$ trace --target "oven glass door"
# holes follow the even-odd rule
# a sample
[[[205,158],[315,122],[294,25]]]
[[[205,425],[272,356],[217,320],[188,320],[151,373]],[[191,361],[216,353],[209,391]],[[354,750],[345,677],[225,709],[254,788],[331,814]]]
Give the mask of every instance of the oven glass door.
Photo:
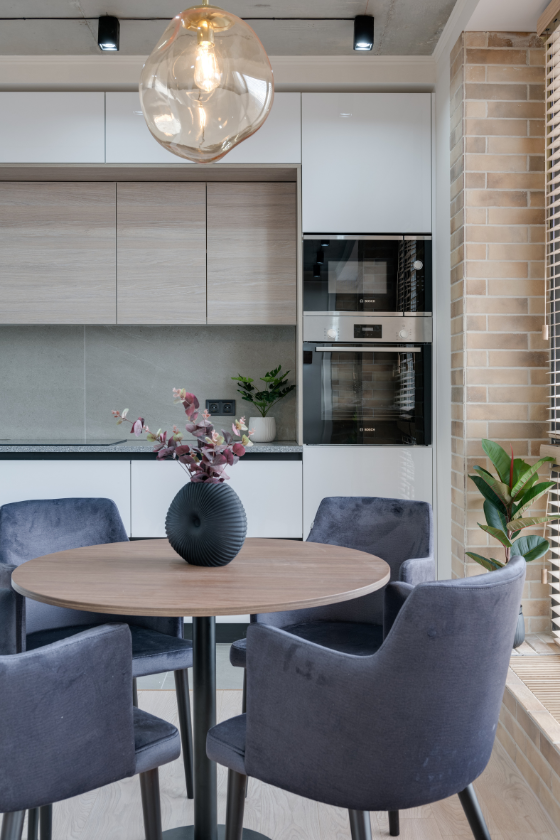
[[[305,236],[304,241],[304,312],[382,312],[386,313],[431,312],[431,239],[398,236],[353,238],[347,236],[336,238]]]
[[[304,344],[303,375],[303,419],[305,444],[342,445],[430,445],[431,439],[431,345],[366,347],[354,345],[331,345],[309,342]]]

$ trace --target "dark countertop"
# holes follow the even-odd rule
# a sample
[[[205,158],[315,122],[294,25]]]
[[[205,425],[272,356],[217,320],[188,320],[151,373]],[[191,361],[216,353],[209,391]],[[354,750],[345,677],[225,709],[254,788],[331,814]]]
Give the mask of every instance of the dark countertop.
[[[97,441],[93,444],[66,443],[61,440],[60,445],[49,443],[34,442],[16,443],[0,443],[0,459],[5,460],[23,458],[27,459],[35,457],[42,459],[46,456],[50,459],[96,459],[143,460],[156,459],[153,450],[153,444],[142,441],[132,441],[124,443],[108,442],[105,446]],[[304,448],[293,441],[274,441],[270,443],[256,443],[246,451],[246,457],[262,460],[261,456],[267,456],[267,459],[283,459],[295,455],[299,461]]]

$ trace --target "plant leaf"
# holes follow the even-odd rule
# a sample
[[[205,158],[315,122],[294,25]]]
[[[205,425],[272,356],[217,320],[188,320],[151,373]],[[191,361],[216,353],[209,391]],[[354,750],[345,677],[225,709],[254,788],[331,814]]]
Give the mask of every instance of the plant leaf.
[[[467,556],[474,560],[485,568],[489,571],[493,571],[503,567],[504,564],[492,558],[489,559],[475,553],[471,552],[466,552]]]
[[[531,535],[520,537],[512,543],[511,556],[518,554],[524,557],[527,562],[535,560],[544,555],[549,549],[550,546],[549,541],[540,536]]]
[[[504,513],[497,508],[489,501],[485,499],[483,507],[486,520],[488,525],[501,530],[506,533],[507,518]]]
[[[482,495],[497,509],[504,514],[507,514],[506,508],[502,501],[486,483],[479,475],[475,476],[468,476],[475,484]]]
[[[492,475],[482,468],[475,466],[474,470],[480,473],[480,477],[485,481],[485,483],[491,487],[501,501],[506,505],[510,504],[512,500],[511,498],[509,485],[497,480]]]
[[[538,517],[515,519],[507,523],[507,529],[512,532],[516,533],[525,528],[526,528],[552,521],[558,521],[560,518],[560,513],[555,515],[550,515],[542,517]]]
[[[483,450],[495,466],[501,481],[509,486],[509,479],[511,458],[499,444],[484,438],[481,442]]]
[[[487,525],[483,525],[478,522],[479,527],[497,540],[503,545],[508,548],[511,548],[511,543],[507,536],[504,532],[497,528]]]
[[[540,468],[544,463],[554,461],[554,458],[549,455],[538,460],[533,466],[528,468],[518,479],[516,483],[511,490],[511,494],[513,498],[516,498],[527,482]]]
[[[520,518],[522,513],[529,507],[539,498],[546,493],[554,484],[554,482],[541,482],[530,489],[521,499],[519,504],[516,509],[516,512],[513,518]]]

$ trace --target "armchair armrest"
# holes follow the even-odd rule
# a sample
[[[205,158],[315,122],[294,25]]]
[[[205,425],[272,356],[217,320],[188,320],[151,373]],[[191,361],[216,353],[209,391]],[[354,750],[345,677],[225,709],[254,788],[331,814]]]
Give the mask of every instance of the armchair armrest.
[[[11,578],[12,572],[18,567],[14,565],[9,565],[5,563],[0,562],[0,587],[5,588],[11,588]]]
[[[383,638],[385,639],[389,633],[400,610],[414,588],[412,584],[400,582],[395,582],[387,585],[385,589],[384,600]]]
[[[17,566],[0,563],[0,654],[20,653],[25,651],[25,598],[15,591],[11,585],[11,575]]]
[[[429,557],[408,559],[401,565],[399,578],[402,582],[414,585],[425,582],[436,580],[434,557]]]

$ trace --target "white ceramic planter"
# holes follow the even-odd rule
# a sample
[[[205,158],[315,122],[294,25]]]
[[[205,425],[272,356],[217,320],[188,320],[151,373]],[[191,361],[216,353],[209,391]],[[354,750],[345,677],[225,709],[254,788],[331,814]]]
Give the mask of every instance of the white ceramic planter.
[[[254,430],[254,434],[251,438],[252,442],[264,443],[274,441],[276,434],[276,422],[274,417],[250,417],[248,421],[248,428]]]

